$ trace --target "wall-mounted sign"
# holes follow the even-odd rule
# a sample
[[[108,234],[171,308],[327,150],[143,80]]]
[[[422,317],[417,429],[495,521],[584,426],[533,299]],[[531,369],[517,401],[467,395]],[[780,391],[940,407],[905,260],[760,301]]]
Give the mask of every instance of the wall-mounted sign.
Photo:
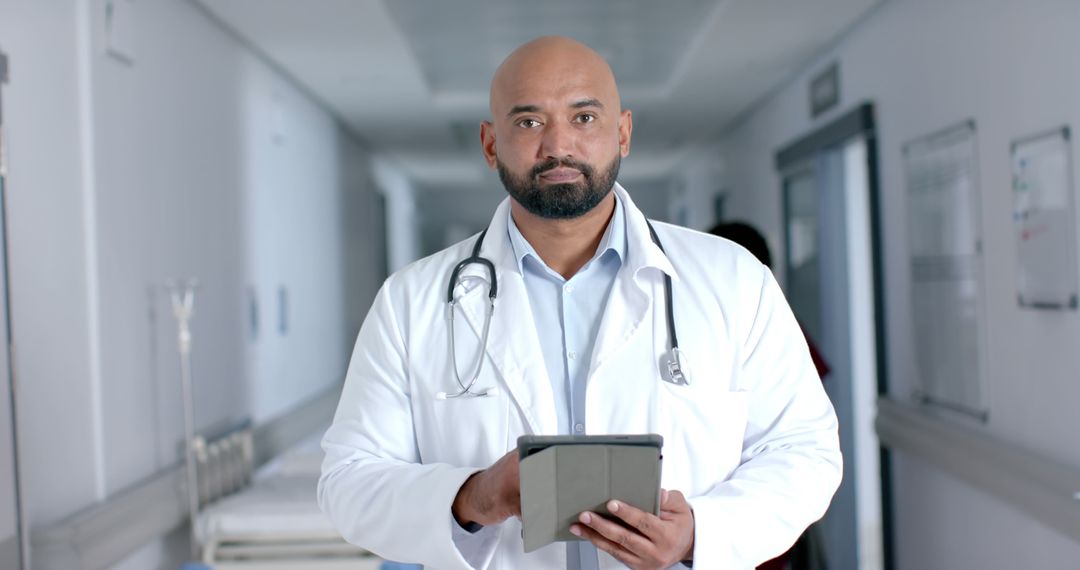
[[[969,414],[986,421],[989,412],[985,379],[985,303],[980,186],[975,121],[968,121],[909,142],[903,146],[908,214],[908,235],[912,338],[918,369],[915,396],[924,403]]]
[[[809,92],[811,115],[815,118],[826,111],[837,105],[840,99],[839,68],[838,62],[834,62],[822,72],[812,79]]]
[[[1012,154],[1014,220],[1018,258],[1017,274],[1018,302],[1023,307],[1047,309],[1077,309],[1080,284],[1078,276],[1071,159],[1072,155],[1069,127],[1063,127],[1052,131],[1014,141],[1011,148]]]

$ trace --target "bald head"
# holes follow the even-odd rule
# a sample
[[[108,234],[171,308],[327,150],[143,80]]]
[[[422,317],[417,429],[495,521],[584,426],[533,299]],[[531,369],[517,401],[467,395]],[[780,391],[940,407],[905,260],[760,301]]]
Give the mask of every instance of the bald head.
[[[496,70],[491,83],[490,102],[493,118],[508,105],[512,106],[514,98],[528,97],[531,88],[538,83],[549,85],[574,85],[593,90],[605,105],[612,105],[616,112],[622,109],[614,75],[608,63],[597,53],[588,46],[570,38],[561,36],[544,36],[522,45],[509,55]]]

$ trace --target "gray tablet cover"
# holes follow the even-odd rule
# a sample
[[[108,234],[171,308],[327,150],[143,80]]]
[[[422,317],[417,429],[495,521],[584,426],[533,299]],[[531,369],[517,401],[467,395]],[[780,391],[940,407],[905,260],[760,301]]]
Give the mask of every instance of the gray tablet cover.
[[[569,532],[570,525],[578,520],[580,513],[587,510],[610,517],[606,505],[609,500],[616,499],[653,514],[659,514],[659,500],[662,438],[657,435],[637,436],[526,436],[519,439],[521,500],[524,550],[530,552],[556,541],[582,540]]]

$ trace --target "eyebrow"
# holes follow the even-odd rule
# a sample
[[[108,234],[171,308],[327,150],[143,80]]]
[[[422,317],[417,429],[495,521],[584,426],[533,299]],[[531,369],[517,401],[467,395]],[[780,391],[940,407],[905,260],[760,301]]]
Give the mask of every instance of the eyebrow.
[[[571,105],[572,108],[579,109],[589,107],[596,107],[602,109],[605,107],[599,100],[600,99],[592,98],[581,100],[576,102]]]
[[[534,113],[539,111],[541,109],[535,105],[516,105],[511,108],[507,115],[509,117],[522,113]]]
[[[578,109],[592,107],[603,109],[604,106],[599,99],[593,98],[589,98],[574,102],[569,106],[574,109]],[[522,113],[534,113],[540,111],[540,107],[536,105],[514,105],[506,115],[509,117]]]

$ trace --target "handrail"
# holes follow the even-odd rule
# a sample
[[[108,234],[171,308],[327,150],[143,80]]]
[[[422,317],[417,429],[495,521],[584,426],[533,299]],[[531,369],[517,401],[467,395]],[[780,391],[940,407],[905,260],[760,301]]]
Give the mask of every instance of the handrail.
[[[151,541],[164,537],[184,523],[188,515],[185,469],[179,463],[154,475],[133,487],[49,527],[31,530],[30,539],[35,568],[50,570],[93,570],[110,567]],[[341,385],[335,386],[286,414],[254,428],[255,464],[260,465],[330,422],[340,395]]]
[[[1029,516],[1073,539],[1080,539],[1080,468],[1062,463],[1013,444],[1002,441],[978,430],[945,420],[912,404],[904,404],[888,398],[880,398],[878,402],[878,412],[875,426],[882,445],[920,459],[1024,512]]]

